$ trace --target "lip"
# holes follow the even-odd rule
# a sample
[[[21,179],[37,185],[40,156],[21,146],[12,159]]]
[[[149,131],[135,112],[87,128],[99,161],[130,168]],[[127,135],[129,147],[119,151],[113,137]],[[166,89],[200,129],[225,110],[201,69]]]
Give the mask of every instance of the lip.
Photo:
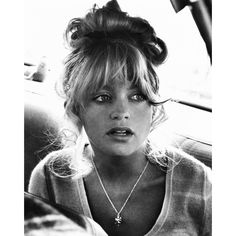
[[[113,127],[115,128],[111,128],[110,131],[109,129],[107,133],[108,135],[117,133],[118,135],[119,133],[120,132],[126,132],[128,134],[133,135],[134,134],[133,130],[127,127]]]
[[[126,141],[130,139],[134,134],[134,131],[131,129],[127,127],[115,127],[111,129],[106,133],[106,134],[114,139],[118,141]]]

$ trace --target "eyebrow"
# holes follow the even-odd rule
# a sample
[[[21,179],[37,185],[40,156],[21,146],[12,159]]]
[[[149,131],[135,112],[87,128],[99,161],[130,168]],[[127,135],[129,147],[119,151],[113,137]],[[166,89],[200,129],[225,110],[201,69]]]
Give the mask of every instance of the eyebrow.
[[[129,89],[131,90],[135,89],[139,89],[140,88],[136,85],[132,83]]]
[[[108,91],[114,90],[114,86],[112,85],[106,84],[105,86],[101,87],[101,89],[110,90]]]

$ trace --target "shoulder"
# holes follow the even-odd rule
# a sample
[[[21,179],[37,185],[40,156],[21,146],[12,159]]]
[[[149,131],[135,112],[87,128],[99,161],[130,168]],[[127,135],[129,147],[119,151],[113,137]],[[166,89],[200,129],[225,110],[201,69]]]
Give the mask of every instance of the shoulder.
[[[66,148],[64,149],[63,149],[51,152],[36,165],[32,172],[31,177],[37,176],[39,177],[43,177],[44,175],[44,171],[45,167],[54,168],[56,169],[57,167],[60,168],[60,167],[69,168],[70,163],[73,158],[74,153],[74,149],[72,148]]]
[[[148,145],[148,157],[150,161],[158,164],[167,169],[167,171],[173,170],[176,174],[177,173],[184,178],[194,178],[198,176],[199,175],[205,176],[206,174],[209,179],[210,179],[211,171],[212,170],[203,163],[194,157],[188,154],[179,148],[178,148],[171,146],[167,146],[161,149],[160,149],[151,143],[151,145]]]
[[[211,178],[211,169],[203,163],[192,156],[177,148],[169,148],[167,152],[170,157],[173,161],[174,171],[177,173],[181,174],[182,177],[187,178],[196,178],[199,176],[210,179],[209,180],[210,182]]]
[[[71,153],[71,151],[69,150],[57,150],[59,151],[54,151],[50,153],[37,164],[33,170],[31,174],[28,189],[28,191],[33,194],[38,195],[44,198],[47,198],[46,181],[45,172],[45,168],[47,167],[54,162],[58,164],[59,163],[63,160],[65,160],[65,157],[69,157]]]
[[[174,148],[169,151],[170,157],[171,155],[175,163],[173,169],[173,181],[175,190],[181,189],[181,191],[186,192],[203,197],[205,199],[211,198],[211,190],[212,186],[211,175],[211,169],[201,162],[192,156],[186,153],[179,149]]]
[[[150,161],[155,163],[163,167],[165,171],[170,172],[174,183],[178,189],[184,188],[187,191],[199,189],[197,191],[203,192],[203,189],[211,189],[211,169],[201,162],[192,156],[186,153],[180,149],[172,146],[167,146],[162,149],[160,149],[151,143],[148,147],[148,157]]]
[[[46,157],[39,162],[32,172],[29,186],[35,181],[44,180],[45,183],[45,168],[47,169],[49,173],[54,179],[56,178],[61,180],[70,181],[73,179],[77,179],[87,175],[91,172],[92,166],[87,156],[85,155],[77,153],[76,148],[75,146],[72,147],[66,148],[49,153]]]

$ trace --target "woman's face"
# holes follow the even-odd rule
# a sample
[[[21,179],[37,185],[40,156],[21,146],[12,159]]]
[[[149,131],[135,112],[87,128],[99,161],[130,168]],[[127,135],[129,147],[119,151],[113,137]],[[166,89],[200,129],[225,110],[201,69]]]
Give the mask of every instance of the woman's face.
[[[150,131],[152,119],[152,107],[141,92],[128,81],[124,83],[118,81],[102,88],[94,94],[90,96],[87,106],[82,116],[83,124],[95,154],[95,156],[97,151],[101,154],[117,156],[129,156],[141,149]]]

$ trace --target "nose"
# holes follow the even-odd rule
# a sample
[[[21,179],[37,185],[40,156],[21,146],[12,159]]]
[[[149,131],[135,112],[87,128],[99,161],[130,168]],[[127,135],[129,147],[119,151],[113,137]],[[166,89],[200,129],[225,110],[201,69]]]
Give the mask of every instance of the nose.
[[[127,104],[124,102],[121,101],[114,104],[114,107],[110,114],[110,118],[113,120],[123,120],[123,119],[125,120],[130,118],[130,113],[129,109],[128,104]]]

